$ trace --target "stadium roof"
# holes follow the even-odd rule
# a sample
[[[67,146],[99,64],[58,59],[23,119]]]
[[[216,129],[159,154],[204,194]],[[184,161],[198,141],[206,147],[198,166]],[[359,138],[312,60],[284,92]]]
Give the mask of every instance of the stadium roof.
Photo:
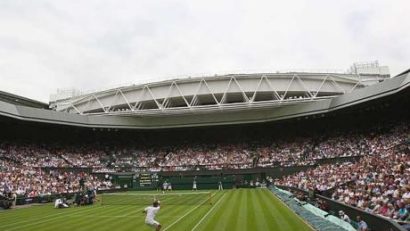
[[[351,74],[324,73],[291,72],[293,73],[269,73],[235,74],[178,79],[169,80],[145,84],[125,86],[86,94],[53,101],[50,102],[50,107],[57,111],[81,114],[143,116],[151,115],[156,116],[175,114],[203,113],[215,111],[239,110],[264,107],[280,107],[288,105],[320,100],[347,93],[369,85],[369,79],[372,83],[383,81],[386,77],[378,75],[366,76]]]
[[[404,75],[410,73],[410,69],[407,70],[397,75],[398,76]]]
[[[0,91],[0,101],[5,102],[7,102],[11,104],[24,106],[36,108],[44,108],[42,109],[48,108],[49,105],[45,103],[17,95],[10,93],[2,91]]]
[[[337,111],[377,99],[379,99],[405,91],[409,91],[410,81],[410,72],[408,71],[401,75],[373,85],[354,90],[352,92],[321,100],[286,105],[255,108],[244,108],[240,110],[233,111],[227,110],[217,110],[208,112],[171,115],[153,116],[96,115],[84,115],[61,112],[32,107],[28,104],[24,105],[15,103],[9,100],[0,100],[0,115],[13,118],[20,120],[56,124],[95,128],[115,128],[148,129],[187,127],[236,124],[276,121],[287,119],[313,115],[324,115],[331,112]]]

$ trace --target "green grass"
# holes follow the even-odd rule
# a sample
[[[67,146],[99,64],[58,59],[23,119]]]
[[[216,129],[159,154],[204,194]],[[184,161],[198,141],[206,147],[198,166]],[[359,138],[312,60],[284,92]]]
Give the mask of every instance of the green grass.
[[[313,230],[306,223],[289,209],[267,189],[238,189],[236,190],[226,190],[222,192],[213,192],[212,205],[208,202],[201,204],[207,198],[189,195],[185,196],[181,193],[181,197],[191,201],[185,204],[177,202],[168,205],[163,202],[156,218],[162,225],[164,231],[203,230],[233,230],[237,231],[246,230],[273,230],[277,231],[284,230]],[[141,210],[148,205],[99,205],[79,207],[64,209],[54,209],[51,204],[41,206],[34,206],[27,208],[17,209],[0,212],[0,231],[21,231],[25,230],[36,231],[58,230],[75,231],[107,231],[111,230],[122,231],[136,231],[153,230],[144,224],[144,215]]]

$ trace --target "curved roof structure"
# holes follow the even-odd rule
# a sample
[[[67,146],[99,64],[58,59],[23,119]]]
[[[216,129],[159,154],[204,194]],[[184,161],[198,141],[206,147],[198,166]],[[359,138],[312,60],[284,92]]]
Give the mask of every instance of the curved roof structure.
[[[117,88],[52,102],[50,106],[57,111],[82,114],[129,115],[144,115],[181,114],[201,111],[206,112],[217,110],[242,110],[246,108],[277,107],[285,105],[316,101],[348,93],[365,86],[357,75],[348,74],[316,73],[263,73],[261,74],[241,74],[195,78],[177,79],[141,85],[134,85]]]
[[[0,101],[7,102],[13,104],[25,106],[37,108],[42,108],[44,109],[49,107],[49,105],[45,103],[34,100],[24,97],[9,93],[8,92],[0,91]]]
[[[391,96],[408,97],[410,89],[410,72],[406,72],[401,75],[370,86],[361,85],[360,81],[352,79],[347,76],[289,73],[285,76],[278,78],[275,86],[272,78],[278,74],[251,76],[223,76],[221,80],[216,77],[201,79],[171,80],[153,84],[123,87],[73,98],[66,102],[68,106],[50,110],[18,105],[11,102],[0,101],[0,116],[19,120],[93,128],[153,129],[221,125],[267,122],[309,116],[324,116],[328,113],[342,110],[346,108]],[[113,106],[106,108],[104,103],[114,99],[124,101],[138,92],[147,98],[139,98],[131,103],[116,103],[111,105],[126,105],[128,110],[116,111]],[[176,105],[176,99],[180,99],[192,107],[172,107],[168,105]],[[140,106],[147,105],[149,101],[158,103],[158,108],[151,109]],[[213,94],[216,99],[214,104],[205,104],[207,98],[213,98]],[[185,94],[187,89],[197,89],[196,94]],[[141,111],[136,112],[131,110],[129,106],[136,108],[140,107]],[[272,97],[265,101],[259,94],[265,97]],[[70,104],[79,107],[75,110]],[[216,86],[221,86],[219,93]],[[205,92],[209,88],[210,92]]]

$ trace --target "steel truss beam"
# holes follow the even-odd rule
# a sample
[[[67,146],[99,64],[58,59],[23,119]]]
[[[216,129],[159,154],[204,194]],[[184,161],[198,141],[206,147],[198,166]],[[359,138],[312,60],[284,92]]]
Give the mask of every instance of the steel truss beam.
[[[139,114],[144,114],[148,111],[155,112],[163,112],[181,110],[189,110],[194,111],[198,109],[214,108],[225,109],[239,107],[255,107],[264,104],[279,104],[295,102],[303,102],[331,97],[351,92],[357,88],[363,87],[358,77],[355,81],[342,76],[330,74],[322,75],[321,79],[311,77],[296,73],[279,76],[272,74],[262,74],[256,77],[245,79],[241,76],[237,76],[233,75],[223,79],[213,78],[196,78],[194,81],[188,82],[192,85],[188,89],[186,85],[187,80],[177,80],[169,81],[162,85],[147,84],[130,89],[129,87],[117,88],[110,91],[93,93],[69,102],[68,106],[60,111],[82,114],[97,114],[101,113],[106,114],[132,113]],[[268,99],[264,99],[262,103],[256,99],[258,95],[267,93],[272,96]],[[179,99],[184,105],[173,105],[174,99]],[[156,108],[145,108],[146,104],[151,102]],[[254,87],[250,88],[245,82],[254,81]],[[213,101],[203,104],[204,96]],[[231,104],[228,97],[237,97]],[[158,86],[163,88],[162,92],[158,90]],[[221,99],[218,100],[217,93]],[[216,90],[223,88],[225,90]]]

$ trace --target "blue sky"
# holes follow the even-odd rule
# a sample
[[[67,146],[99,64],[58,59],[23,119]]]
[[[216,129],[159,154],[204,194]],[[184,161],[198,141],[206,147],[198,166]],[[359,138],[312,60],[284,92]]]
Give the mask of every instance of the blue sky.
[[[47,102],[50,94],[55,93],[57,88],[73,88],[88,90],[124,84],[137,83],[176,77],[245,72],[265,72],[290,69],[347,69],[353,62],[378,60],[383,65],[388,65],[393,75],[410,67],[410,4],[408,0],[337,1],[321,0],[261,1],[257,0],[243,1],[212,1],[175,0],[151,1],[92,0],[82,1],[39,0],[35,1],[0,0],[0,90],[6,91]]]

